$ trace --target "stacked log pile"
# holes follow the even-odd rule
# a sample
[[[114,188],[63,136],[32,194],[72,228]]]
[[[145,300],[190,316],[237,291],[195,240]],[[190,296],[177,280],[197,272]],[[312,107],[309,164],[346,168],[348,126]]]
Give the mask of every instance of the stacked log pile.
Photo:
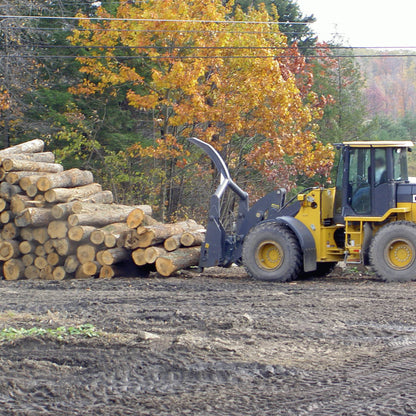
[[[0,261],[3,266],[4,279],[13,280],[22,278],[33,279],[61,280],[65,278],[111,277],[132,275],[137,276],[145,275],[154,267],[162,276],[168,276],[178,270],[198,263],[200,246],[203,240],[203,228],[191,220],[172,224],[162,224],[153,219],[151,207],[146,205],[134,206],[114,204],[111,191],[102,190],[101,184],[95,183],[92,172],[78,169],[64,170],[62,165],[56,163],[53,153],[44,151],[43,140],[34,140],[0,151]]]

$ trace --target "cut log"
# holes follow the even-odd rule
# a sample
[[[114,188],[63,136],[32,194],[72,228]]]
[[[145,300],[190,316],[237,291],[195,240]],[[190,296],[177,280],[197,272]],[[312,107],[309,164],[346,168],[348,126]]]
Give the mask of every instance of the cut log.
[[[61,256],[66,256],[70,254],[74,254],[76,251],[77,246],[75,243],[71,241],[67,238],[63,238],[61,239],[56,239],[51,241],[53,241],[53,245],[57,253]]]
[[[26,205],[29,200],[28,196],[22,195],[15,195],[11,198],[10,203],[10,210],[15,214],[22,212],[26,207]]]
[[[15,159],[32,161],[41,162],[54,163],[55,161],[55,155],[51,152],[39,152],[37,153],[17,153],[7,156],[1,156],[0,154],[0,162],[7,158],[11,158]]]
[[[26,227],[28,228],[24,228],[20,229],[20,236],[22,239],[23,240],[30,241],[34,240],[33,233],[33,231],[34,229],[30,227]]]
[[[20,186],[20,180],[27,177],[31,177],[34,176],[34,172],[28,171],[19,171],[13,172],[6,172],[5,177],[6,182],[10,183],[11,184],[19,184]],[[25,181],[22,182],[25,183]]]
[[[6,261],[3,266],[3,275],[6,280],[15,280],[23,278],[24,276],[25,267],[23,263],[20,259],[11,259],[7,261]]]
[[[145,278],[149,276],[150,272],[154,269],[153,265],[148,265],[141,267],[137,267],[131,262],[121,265],[116,264],[111,266],[107,265],[102,266],[99,274],[99,278],[111,278],[115,276],[130,277],[138,277]]]
[[[98,229],[96,229],[91,233],[90,238],[90,242],[94,244],[95,245],[99,245],[103,244],[105,238],[105,234],[102,230]]]
[[[69,274],[73,273],[76,271],[80,264],[78,259],[77,259],[76,255],[69,255],[69,256],[65,258],[64,266],[63,266],[65,271]]]
[[[180,238],[181,240],[181,234],[176,234],[168,238],[164,241],[164,247],[166,251],[173,251],[179,248],[181,245]]]
[[[1,198],[0,199],[0,212],[4,211],[4,210],[8,209],[9,205],[9,202],[5,200],[7,199]]]
[[[172,224],[161,224],[150,226],[139,227],[137,230],[138,236],[138,247],[143,248],[149,247],[149,246],[161,243],[173,235],[183,233],[183,232],[202,228],[201,226],[197,224],[194,220],[189,220],[185,221]]]
[[[35,243],[34,243],[30,241],[23,241],[19,243],[19,249],[20,253],[24,255],[24,254],[33,253],[36,247]]]
[[[35,255],[39,257],[46,257],[46,252],[44,246],[45,245],[38,245],[37,247],[36,245],[35,251]]]
[[[6,201],[10,201],[13,196],[17,194],[21,194],[23,192],[20,186],[16,185],[12,185],[6,182],[2,182],[0,185],[0,197],[5,199]]]
[[[88,279],[92,277],[92,276],[87,274],[84,272],[82,264],[77,268],[77,269],[75,273],[75,278],[78,279]]]
[[[32,265],[27,265],[24,272],[24,276],[28,279],[38,279],[40,274],[40,271],[36,266]]]
[[[36,257],[34,261],[34,265],[40,270],[41,270],[48,266],[47,259],[45,257],[39,256],[37,257]]]
[[[7,241],[1,241],[0,244],[0,260],[2,261],[6,261],[10,259],[19,257],[20,256],[19,243],[15,240],[9,240]]]
[[[0,150],[0,157],[4,157],[18,153],[32,153],[43,152],[44,146],[44,141],[39,139],[35,139],[30,141],[13,146]]]
[[[94,194],[86,198],[82,199],[82,202],[91,203],[95,203],[110,204],[114,202],[113,192],[106,190]]]
[[[106,248],[112,248],[116,247],[117,243],[117,238],[115,235],[111,234],[105,234],[104,239],[104,244]]]
[[[66,237],[67,235],[68,228],[67,226],[67,222],[63,221],[59,221],[55,220],[50,222],[47,229],[49,237],[53,239],[61,239]]]
[[[96,183],[93,183],[88,185],[71,188],[57,188],[48,190],[44,195],[47,202],[52,202],[56,203],[61,202],[67,202],[84,198],[96,193],[102,191],[102,186]]]
[[[77,214],[73,214],[68,217],[68,222],[71,226],[82,225],[92,225],[98,227],[106,226],[106,225],[119,222],[125,222],[128,216],[134,207],[125,205],[113,204],[91,204],[83,203],[81,213]]]
[[[51,252],[53,253],[49,253],[46,258],[49,265],[53,266],[54,267],[63,264],[64,260],[65,259],[57,254],[59,253]]]
[[[55,219],[66,219],[69,215],[81,212],[82,206],[80,202],[78,201],[73,201],[71,202],[58,204],[54,205],[51,209],[52,211],[52,215],[53,215]]]
[[[92,226],[77,226],[69,228],[68,233],[68,238],[72,241],[79,242],[89,240],[91,234],[96,228]]]
[[[147,264],[147,262],[145,258],[145,249],[141,248],[138,248],[132,252],[132,258],[134,262],[137,266],[142,266],[146,264]]]
[[[2,224],[6,224],[10,222],[13,218],[15,216],[11,213],[12,212],[8,210],[0,213],[0,223]]]
[[[29,253],[22,256],[21,259],[23,263],[25,266],[26,267],[33,265],[35,257],[37,257],[33,254]]]
[[[154,247],[149,247],[145,249],[144,258],[145,256],[146,263],[151,264],[156,262],[157,258],[167,254],[168,252],[162,247],[152,246]]]
[[[65,188],[81,186],[86,185],[93,183],[93,176],[92,172],[75,168],[57,174],[45,176],[40,177],[37,182],[37,187],[40,191],[45,192],[53,188]]]
[[[100,264],[105,265],[110,265],[124,261],[129,259],[130,257],[130,252],[127,250],[123,248],[111,248],[113,249],[109,249],[101,251],[99,256],[97,252],[97,259]]]
[[[49,223],[55,219],[52,215],[51,209],[47,208],[27,208],[17,215],[14,221],[17,227],[26,227],[32,225],[37,227],[48,226]]]
[[[46,254],[49,254],[55,251],[55,241],[59,241],[60,240],[52,239],[48,239],[43,245],[44,249]]]
[[[202,245],[205,240],[205,232],[200,231],[196,231],[194,232],[185,232],[181,237],[180,241],[183,246],[188,247],[200,245]]]
[[[53,267],[49,265],[47,265],[47,266],[41,269],[39,275],[40,279],[45,280],[54,280],[53,275]]]
[[[52,273],[53,279],[54,280],[59,281],[65,279],[65,278],[67,275],[66,271],[65,271],[64,267],[60,266],[58,266],[54,268]]]
[[[8,159],[3,159],[2,164],[2,168],[6,171],[22,171],[43,172],[58,173],[63,171],[63,166],[60,164],[43,162],[39,162],[26,160],[15,159],[11,158],[6,158]]]
[[[100,272],[101,266],[98,262],[88,262],[79,266],[80,272],[83,274],[91,277],[94,276]]]
[[[13,223],[9,223],[4,225],[2,230],[1,233],[1,238],[4,240],[10,240],[14,239],[18,237],[20,233],[20,231]]]
[[[23,191],[27,191],[28,188],[33,185],[37,190],[36,184],[37,180],[44,175],[39,174],[37,175],[32,172],[32,175],[28,176],[23,176],[19,181],[19,185]]]
[[[181,248],[175,251],[168,253],[164,257],[159,257],[156,261],[156,269],[159,274],[166,277],[171,276],[175,272],[182,269],[192,266],[198,265],[200,256],[200,247],[189,247],[187,248]]]
[[[96,249],[93,245],[87,244],[83,244],[77,248],[77,250],[76,254],[78,259],[81,264],[83,264],[90,261],[94,261],[95,259],[96,253]]]
[[[33,198],[37,195],[38,191],[37,186],[34,184],[32,184],[28,186],[25,192],[27,193],[25,194],[31,198]]]
[[[45,243],[49,238],[49,236],[47,232],[47,228],[43,227],[38,227],[40,228],[34,228],[32,232],[33,234],[33,239],[39,243],[40,244],[45,244]]]
[[[129,228],[134,229],[143,224],[144,222],[144,225],[152,225],[157,223],[158,222],[151,217],[152,213],[151,207],[149,207],[150,209],[145,210],[140,207],[138,207],[131,211],[126,220],[126,223]]]

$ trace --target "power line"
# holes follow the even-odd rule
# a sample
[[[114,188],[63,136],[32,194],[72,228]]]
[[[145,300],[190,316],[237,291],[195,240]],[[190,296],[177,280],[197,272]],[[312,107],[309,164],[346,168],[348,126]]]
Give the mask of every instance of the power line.
[[[9,19],[27,19],[31,20],[38,19],[64,20],[99,21],[121,21],[144,22],[169,23],[197,23],[234,24],[266,24],[277,25],[281,24],[302,25],[308,25],[308,22],[287,22],[265,21],[246,21],[224,20],[207,20],[185,19],[155,19],[133,18],[96,17],[55,16],[40,16],[42,15],[35,16],[25,15],[27,16],[19,15],[0,15],[0,18]]]

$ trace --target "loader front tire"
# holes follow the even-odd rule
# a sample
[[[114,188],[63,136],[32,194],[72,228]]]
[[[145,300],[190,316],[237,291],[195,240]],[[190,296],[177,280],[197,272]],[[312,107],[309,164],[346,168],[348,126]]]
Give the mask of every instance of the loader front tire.
[[[251,230],[245,239],[243,246],[242,259],[243,264],[249,275],[257,280],[286,282],[297,278],[301,271],[302,267],[302,252],[298,240],[292,231],[286,226],[272,222],[267,222],[258,225]]]
[[[389,282],[400,282],[416,280],[416,225],[410,222],[404,221],[396,221],[388,224],[381,228],[374,237],[370,247],[370,261],[377,275],[383,280]]]

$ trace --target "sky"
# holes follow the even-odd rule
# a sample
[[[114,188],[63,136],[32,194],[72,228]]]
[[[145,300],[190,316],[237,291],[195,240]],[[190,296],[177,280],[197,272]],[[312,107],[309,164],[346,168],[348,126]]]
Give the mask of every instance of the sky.
[[[328,41],[332,39],[334,33],[339,33],[345,45],[355,47],[378,47],[382,48],[395,47],[416,47],[416,30],[415,26],[416,6],[416,0],[296,0],[304,16],[313,14],[318,21],[310,26],[318,36],[320,41]]]

